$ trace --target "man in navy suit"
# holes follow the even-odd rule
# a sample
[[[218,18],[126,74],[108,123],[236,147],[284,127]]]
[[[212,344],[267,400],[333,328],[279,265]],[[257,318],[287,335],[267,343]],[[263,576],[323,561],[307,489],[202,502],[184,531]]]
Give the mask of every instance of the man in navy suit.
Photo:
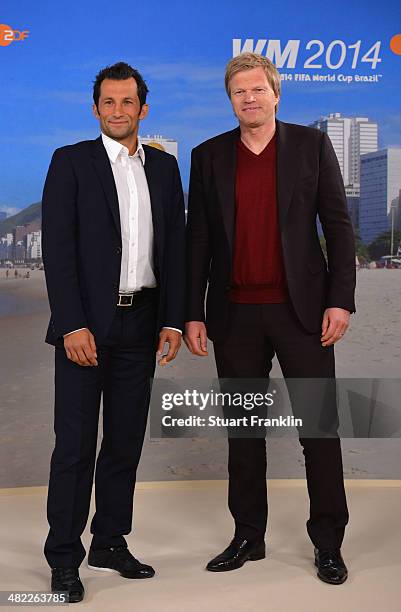
[[[185,224],[183,194],[177,162],[173,156],[141,143],[138,137],[139,122],[148,114],[147,87],[141,75],[129,65],[121,62],[99,72],[94,83],[93,110],[102,130],[100,138],[57,149],[52,158],[43,193],[43,255],[51,315],[46,341],[55,346],[55,448],[52,456],[48,498],[49,533],[45,545],[45,556],[52,569],[52,590],[69,592],[69,602],[81,601],[85,592],[77,571],[86,554],[80,537],[87,523],[95,464],[96,511],[91,524],[92,540],[88,560],[91,569],[116,571],[126,578],[148,578],[154,575],[153,568],[140,562],[129,552],[124,536],[131,531],[135,479],[145,431],[150,393],[150,380],[154,373],[156,350],[161,366],[174,359],[179,348],[184,324]],[[103,399],[103,436],[99,454],[96,460],[97,432],[101,395]],[[165,343],[169,345],[167,354],[162,355]]]

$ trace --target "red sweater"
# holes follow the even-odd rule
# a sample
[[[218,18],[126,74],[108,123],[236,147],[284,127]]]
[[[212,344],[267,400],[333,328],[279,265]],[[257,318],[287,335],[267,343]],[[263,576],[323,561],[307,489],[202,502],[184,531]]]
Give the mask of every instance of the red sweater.
[[[289,300],[287,289],[278,220],[276,189],[276,140],[275,136],[258,156],[251,151],[239,139],[237,146],[236,195],[236,223],[233,267],[230,300],[237,303],[283,303]]]

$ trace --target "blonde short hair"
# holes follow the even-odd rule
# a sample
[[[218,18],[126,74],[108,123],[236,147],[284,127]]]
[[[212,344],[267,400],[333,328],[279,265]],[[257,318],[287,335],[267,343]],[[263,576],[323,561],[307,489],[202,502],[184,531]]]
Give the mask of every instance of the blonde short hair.
[[[262,67],[266,75],[268,82],[274,93],[278,97],[280,96],[281,88],[281,78],[279,73],[273,62],[266,57],[255,53],[246,52],[240,54],[229,61],[226,67],[225,78],[225,86],[227,94],[230,98],[230,89],[229,84],[231,79],[236,73],[247,70],[259,67]]]

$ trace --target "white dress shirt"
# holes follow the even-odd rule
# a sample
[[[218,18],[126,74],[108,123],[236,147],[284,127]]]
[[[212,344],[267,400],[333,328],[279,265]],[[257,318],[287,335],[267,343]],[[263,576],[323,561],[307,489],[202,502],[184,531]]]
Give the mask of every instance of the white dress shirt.
[[[144,168],[145,160],[145,152],[138,137],[137,149],[133,155],[129,155],[128,148],[102,133],[101,137],[110,161],[118,196],[122,245],[122,250],[119,292],[124,293],[137,292],[144,288],[155,288],[157,284],[153,269],[153,244],[154,240],[152,215],[149,191]],[[64,335],[65,336],[85,328],[81,328]],[[166,328],[175,330],[180,332],[182,331],[175,328]]]
[[[144,168],[145,160],[145,152],[139,140],[136,152],[130,157],[128,148],[102,133],[102,140],[110,160],[118,196],[122,243],[122,257],[121,262],[120,285],[119,289],[122,293],[139,291],[144,288],[156,287],[156,281],[153,271],[153,228],[150,196]]]

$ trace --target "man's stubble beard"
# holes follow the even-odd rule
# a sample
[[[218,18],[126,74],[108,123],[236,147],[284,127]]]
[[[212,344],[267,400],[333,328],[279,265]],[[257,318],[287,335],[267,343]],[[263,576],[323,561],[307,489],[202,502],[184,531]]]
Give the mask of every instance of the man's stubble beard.
[[[107,130],[106,135],[115,140],[122,140],[126,139],[134,134],[134,129],[130,128],[127,128],[127,130],[123,132],[113,131],[115,130],[111,129],[107,126]]]

